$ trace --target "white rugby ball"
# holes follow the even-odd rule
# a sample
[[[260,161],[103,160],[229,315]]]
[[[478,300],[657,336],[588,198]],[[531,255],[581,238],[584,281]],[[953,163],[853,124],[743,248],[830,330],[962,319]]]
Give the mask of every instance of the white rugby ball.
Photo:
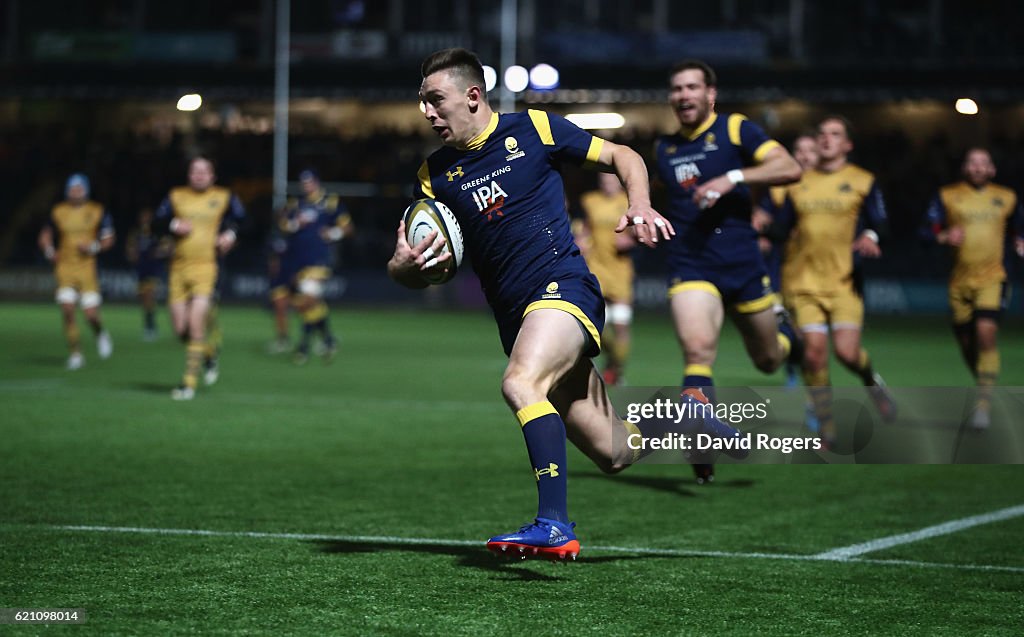
[[[432,198],[423,198],[415,201],[406,208],[404,216],[406,239],[410,246],[415,246],[435,230],[445,241],[445,246],[439,251],[438,256],[450,252],[453,257],[445,262],[446,270],[437,269],[434,273],[424,275],[425,280],[432,284],[445,283],[453,278],[462,262],[464,250],[464,242],[460,225],[451,210],[444,204]]]

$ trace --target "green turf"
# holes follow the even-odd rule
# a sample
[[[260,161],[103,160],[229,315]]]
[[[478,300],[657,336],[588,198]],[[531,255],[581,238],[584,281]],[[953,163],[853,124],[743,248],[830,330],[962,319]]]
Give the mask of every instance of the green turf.
[[[520,434],[498,391],[504,360],[487,314],[364,310],[335,311],[334,322],[342,337],[341,355],[331,367],[314,360],[301,369],[263,351],[271,332],[269,315],[257,309],[227,308],[222,312],[227,342],[221,381],[188,404],[171,403],[169,393],[181,374],[183,348],[169,337],[143,344],[134,307],[104,308],[117,347],[113,359],[99,362],[86,335],[87,366],[66,373],[57,310],[51,306],[0,305],[4,357],[0,358],[0,607],[83,607],[90,613],[87,624],[70,627],[0,627],[0,634],[48,634],[56,630],[79,634],[460,635],[518,634],[1017,635],[1024,624],[1024,517],[867,554],[865,558],[913,562],[827,562],[777,557],[804,556],[1024,503],[1024,470],[1017,466],[722,466],[715,486],[696,487],[686,467],[650,464],[607,478],[574,450],[570,455],[570,502],[584,548],[584,560],[568,566],[493,560],[480,543],[395,545],[351,536],[387,536],[477,541],[526,521],[535,499]],[[872,320],[865,340],[878,366],[893,385],[962,385],[969,382],[943,320]],[[671,385],[679,378],[679,357],[666,317],[654,315],[639,317],[630,380],[635,385]],[[335,540],[165,535],[59,529],[63,524],[323,535]],[[732,329],[726,331],[716,375],[734,384],[780,384],[753,371]],[[1003,339],[1003,383],[1024,386],[1024,337],[1008,329]],[[667,555],[587,548],[670,549]],[[855,384],[842,370],[833,371],[837,384]],[[1018,569],[978,570],[969,565]]]

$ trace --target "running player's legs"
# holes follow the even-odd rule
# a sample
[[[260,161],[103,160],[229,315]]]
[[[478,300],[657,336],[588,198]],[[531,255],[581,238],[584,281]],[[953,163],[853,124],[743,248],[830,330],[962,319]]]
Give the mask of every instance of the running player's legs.
[[[755,312],[747,313],[737,312],[733,314],[734,321],[742,336],[747,353],[753,363],[758,370],[765,373],[771,373],[778,369],[785,360],[791,346],[787,340],[785,346],[779,337],[777,313],[772,306]]]
[[[633,462],[633,453],[623,443],[629,433],[616,413],[606,392],[601,378],[590,359],[581,358],[563,378],[551,393],[551,401],[566,422],[567,438],[605,473],[617,473]]]
[[[953,330],[964,361],[972,375],[976,376],[978,359],[977,327],[975,323],[973,294],[970,287],[951,283],[949,290],[949,300]]]
[[[694,386],[702,387],[711,386],[711,370],[717,356],[718,341],[724,317],[724,310],[720,294],[712,284],[701,281],[692,281],[675,286],[670,302],[677,339],[682,349],[685,367],[685,376],[707,378],[705,384],[693,383]],[[691,386],[690,382],[684,380],[684,384]]]

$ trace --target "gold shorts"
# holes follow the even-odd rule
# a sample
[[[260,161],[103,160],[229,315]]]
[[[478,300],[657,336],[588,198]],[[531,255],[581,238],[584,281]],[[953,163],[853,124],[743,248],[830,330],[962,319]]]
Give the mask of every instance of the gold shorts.
[[[826,331],[830,326],[834,328],[860,329],[863,324],[864,308],[862,299],[850,288],[828,293],[815,293],[795,292],[786,297],[786,301],[797,325],[801,331]]]
[[[70,288],[81,294],[99,291],[99,287],[95,262],[77,265],[67,265],[58,263],[55,268],[55,276],[58,288]]]
[[[169,275],[168,288],[168,303],[184,302],[193,297],[210,297],[213,293],[217,281],[218,267],[216,262],[194,263],[172,264]]]
[[[1009,287],[1005,281],[996,281],[980,285],[972,285],[957,283],[951,283],[949,289],[949,301],[952,312],[952,320],[955,325],[970,323],[977,315],[997,319],[1009,298]]]

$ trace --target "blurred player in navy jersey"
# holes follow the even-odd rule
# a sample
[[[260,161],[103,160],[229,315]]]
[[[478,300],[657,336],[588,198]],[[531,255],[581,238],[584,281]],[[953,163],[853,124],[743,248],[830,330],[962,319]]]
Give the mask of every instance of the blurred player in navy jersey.
[[[144,208],[138,214],[137,225],[128,235],[125,248],[127,260],[135,266],[137,279],[137,294],[143,310],[143,340],[152,341],[157,338],[157,329],[155,317],[157,289],[165,274],[166,260],[170,252],[170,246],[154,233],[152,228],[153,212],[152,208]]]
[[[848,155],[853,149],[849,122],[840,116],[829,116],[819,124],[817,138],[820,160],[817,168],[806,171],[799,183],[787,188],[787,199],[776,218],[776,236],[790,237],[786,246],[786,262],[783,273],[786,298],[805,341],[804,380],[809,390],[824,443],[834,445],[836,435],[828,367],[830,334],[837,359],[866,385],[883,419],[891,422],[896,416],[896,405],[879,374],[874,371],[868,353],[861,345],[863,318],[863,301],[853,285],[854,254],[873,259],[881,255],[879,241],[887,235],[887,217],[881,192],[873,174],[849,162]]]
[[[802,353],[798,335],[788,321],[772,288],[752,222],[752,187],[782,185],[799,179],[802,169],[781,144],[768,137],[762,129],[739,114],[716,114],[717,78],[710,66],[700,60],[686,60],[676,65],[670,72],[669,102],[680,124],[680,132],[659,137],[654,144],[658,175],[669,191],[668,215],[680,236],[668,245],[669,295],[677,337],[682,349],[685,366],[682,386],[702,388],[713,402],[713,369],[725,313],[728,308],[743,338],[748,355],[759,370],[770,374],[788,359],[798,362]],[[712,478],[714,469],[704,463],[693,467],[699,483]]]
[[[281,223],[281,229],[287,238],[290,264],[294,272],[295,299],[293,303],[303,322],[303,332],[293,360],[298,364],[304,364],[308,359],[312,337],[316,332],[320,335],[326,359],[332,360],[337,350],[336,340],[329,326],[329,307],[323,299],[325,282],[330,278],[333,244],[345,237],[352,235],[353,227],[351,217],[337,195],[325,192],[315,171],[307,169],[300,173],[299,180],[303,193],[301,197],[289,201],[286,214]]]
[[[627,434],[663,435],[666,422],[626,424],[615,413],[591,359],[599,353],[605,312],[601,291],[572,239],[559,166],[588,164],[617,174],[626,190],[630,205],[616,226],[619,232],[631,225],[638,241],[649,246],[673,236],[672,226],[650,207],[647,171],[641,158],[631,149],[596,138],[560,117],[535,110],[498,115],[488,105],[482,67],[476,55],[464,49],[448,49],[431,54],[423,63],[420,96],[426,118],[445,146],[429,156],[418,171],[418,194],[444,202],[457,217],[465,239],[467,253],[494,314],[504,352],[510,357],[502,382],[502,393],[522,428],[538,492],[538,511],[535,520],[515,532],[492,537],[487,544],[492,551],[563,559],[576,556],[580,548],[567,513],[566,467],[566,437],[606,472],[619,471],[642,455],[626,445]],[[406,242],[404,222],[399,223],[395,253],[387,265],[390,277],[408,288],[426,288],[423,273],[448,268],[451,256],[434,232],[414,247]],[[698,427],[722,437],[739,433],[711,417],[698,420]],[[693,405],[704,399],[695,389],[683,399]]]
[[[186,345],[186,364],[181,384],[171,392],[174,400],[190,400],[194,398],[200,369],[204,371],[204,382],[208,385],[215,383],[219,376],[218,358],[220,345],[219,328],[209,320],[214,314],[215,294],[219,271],[218,257],[226,254],[235,245],[237,225],[244,219],[244,209],[239,199],[226,188],[215,185],[216,175],[212,161],[204,157],[196,157],[190,161],[188,169],[188,186],[174,187],[156,210],[154,226],[159,234],[168,234],[175,240],[168,285],[168,298],[173,326],[176,333]]]
[[[990,426],[992,388],[996,383],[1000,369],[1000,357],[997,340],[1000,319],[1009,297],[1007,262],[1012,254],[1024,257],[1024,213],[1016,193],[1010,189],[992,182],[996,174],[996,167],[989,152],[982,148],[971,148],[966,154],[962,166],[963,180],[940,188],[927,210],[925,234],[928,238],[952,249],[954,260],[949,286],[949,298],[954,332],[963,357],[977,384],[975,403],[969,423],[973,427],[982,431]]]
[[[74,306],[79,303],[96,337],[96,346],[100,358],[105,359],[111,356],[113,348],[111,336],[103,327],[100,312],[101,299],[96,267],[96,255],[113,246],[115,235],[111,217],[98,202],[89,199],[89,181],[85,174],[72,174],[67,181],[64,200],[53,207],[48,221],[39,234],[38,243],[47,260],[54,263],[57,288],[55,298],[61,309],[63,328],[69,351],[66,367],[70,370],[80,369],[84,364]]]
[[[628,199],[617,177],[609,173],[598,173],[599,189],[581,194],[580,203],[584,216],[573,224],[574,235],[589,268],[598,279],[606,304],[606,320],[608,325],[602,334],[602,348],[605,352],[606,360],[603,376],[606,385],[616,386],[622,382],[630,347],[630,327],[633,315],[633,291],[634,267],[630,252],[637,245],[631,234],[614,231],[628,207]]]
[[[295,273],[289,237],[280,231],[280,225],[283,220],[283,210],[280,218],[271,232],[268,260],[269,296],[274,317],[275,338],[268,350],[273,354],[281,354],[291,351],[288,318],[289,309],[292,301],[292,280]]]

